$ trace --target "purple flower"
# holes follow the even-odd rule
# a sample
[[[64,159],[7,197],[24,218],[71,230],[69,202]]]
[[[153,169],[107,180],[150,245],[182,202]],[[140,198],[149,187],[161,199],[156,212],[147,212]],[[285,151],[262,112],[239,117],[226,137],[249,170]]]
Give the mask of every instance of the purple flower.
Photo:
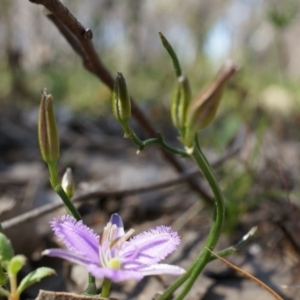
[[[131,229],[125,234],[123,223],[121,217],[117,214],[113,214],[100,237],[91,229],[86,226],[80,221],[76,221],[73,217],[66,215],[55,219],[51,222],[51,226],[54,232],[63,242],[68,250],[58,249],[48,249],[43,252],[44,255],[58,257],[81,264],[86,266],[89,273],[96,277],[101,278],[105,277],[117,282],[129,279],[134,279],[139,280],[148,275],[167,274],[180,275],[186,271],[178,266],[157,263],[162,260],[175,250],[180,243],[180,239],[177,233],[173,231],[170,227],[162,226],[143,232],[129,239],[133,234],[135,230]]]

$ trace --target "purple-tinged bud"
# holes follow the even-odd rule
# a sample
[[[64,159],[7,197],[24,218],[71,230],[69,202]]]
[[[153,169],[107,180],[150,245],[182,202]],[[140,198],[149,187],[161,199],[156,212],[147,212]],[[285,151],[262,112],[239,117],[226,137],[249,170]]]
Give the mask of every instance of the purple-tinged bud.
[[[39,113],[38,128],[38,137],[40,149],[43,160],[47,163],[56,163],[59,158],[60,154],[59,147],[59,140],[57,131],[56,122],[53,109],[53,100],[52,95],[47,93],[46,89],[42,91],[42,94]]]
[[[209,125],[214,119],[222,96],[224,86],[235,72],[237,71],[237,66],[231,61],[227,61],[222,67],[213,81],[205,89],[201,91],[199,95],[194,98],[191,102],[187,110],[186,129],[186,134],[183,140],[187,148],[192,148],[194,138],[198,131],[203,129]]]
[[[73,174],[71,168],[67,168],[67,169],[63,176],[62,181],[62,187],[65,192],[70,199],[72,197],[74,193],[75,187],[73,176]]]
[[[116,78],[112,95],[112,103],[113,113],[115,117],[121,124],[124,128],[127,128],[128,121],[130,120],[131,116],[131,103],[130,98],[128,93],[125,79],[122,73],[118,71],[118,74]]]
[[[178,130],[182,138],[184,137],[185,132],[186,118],[186,114],[187,108],[189,104],[191,101],[191,91],[188,79],[185,75],[183,75],[178,78],[178,83],[174,92],[171,105],[171,116],[173,124]]]

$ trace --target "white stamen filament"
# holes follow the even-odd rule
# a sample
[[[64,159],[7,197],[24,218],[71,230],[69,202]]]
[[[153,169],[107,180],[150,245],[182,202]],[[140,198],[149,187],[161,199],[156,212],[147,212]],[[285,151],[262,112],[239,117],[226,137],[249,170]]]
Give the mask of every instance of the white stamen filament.
[[[100,264],[104,267],[108,267],[110,266],[110,262],[113,260],[119,261],[121,266],[121,260],[119,256],[120,251],[125,241],[126,241],[135,233],[134,229],[130,229],[128,232],[121,236],[115,239],[115,235],[117,228],[116,224],[112,224],[109,222],[104,228],[101,236],[99,242],[100,246],[99,248],[99,252]]]

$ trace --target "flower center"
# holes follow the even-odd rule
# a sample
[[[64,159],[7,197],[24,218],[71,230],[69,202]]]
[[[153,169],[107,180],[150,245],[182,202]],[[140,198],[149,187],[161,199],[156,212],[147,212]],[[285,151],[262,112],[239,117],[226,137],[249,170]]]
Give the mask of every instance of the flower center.
[[[99,250],[100,263],[102,267],[106,267],[114,269],[121,269],[122,265],[122,259],[120,256],[120,251],[123,245],[134,232],[133,228],[127,232],[122,234],[118,236],[116,224],[109,222],[104,229],[99,241],[100,245]]]
[[[120,260],[116,258],[111,258],[113,259],[110,259],[107,265],[107,267],[114,269],[119,269],[121,268],[121,264]]]

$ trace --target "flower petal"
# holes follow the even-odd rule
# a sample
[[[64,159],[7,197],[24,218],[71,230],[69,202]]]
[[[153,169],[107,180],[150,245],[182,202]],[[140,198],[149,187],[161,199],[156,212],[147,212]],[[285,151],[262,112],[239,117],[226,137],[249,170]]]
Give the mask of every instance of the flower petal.
[[[72,252],[79,254],[85,258],[92,263],[99,263],[99,236],[94,233],[94,231],[82,223],[82,221],[77,221],[72,217],[68,215],[63,216],[55,219],[51,222],[51,226],[54,232],[63,242],[68,249]]]
[[[125,244],[121,252],[121,256],[124,260],[126,262],[139,263],[146,265],[154,264],[162,260],[175,250],[180,243],[180,239],[177,233],[173,231],[170,227],[164,226],[159,226],[155,228],[148,231],[143,232],[136,236],[135,236]]]
[[[86,265],[90,263],[88,260],[83,257],[80,256],[66,250],[60,249],[47,249],[42,252],[42,255],[45,255],[53,257],[57,257],[71,261],[82,265]]]
[[[186,272],[183,268],[174,265],[164,264],[156,264],[140,269],[139,270],[144,276],[151,275],[170,274],[173,275],[180,275]]]
[[[108,278],[115,282],[119,282],[131,279],[140,280],[143,278],[143,274],[139,272],[128,270],[106,268],[102,268],[98,266],[98,265],[90,264],[88,267],[88,272],[92,274],[94,276],[98,278]]]

